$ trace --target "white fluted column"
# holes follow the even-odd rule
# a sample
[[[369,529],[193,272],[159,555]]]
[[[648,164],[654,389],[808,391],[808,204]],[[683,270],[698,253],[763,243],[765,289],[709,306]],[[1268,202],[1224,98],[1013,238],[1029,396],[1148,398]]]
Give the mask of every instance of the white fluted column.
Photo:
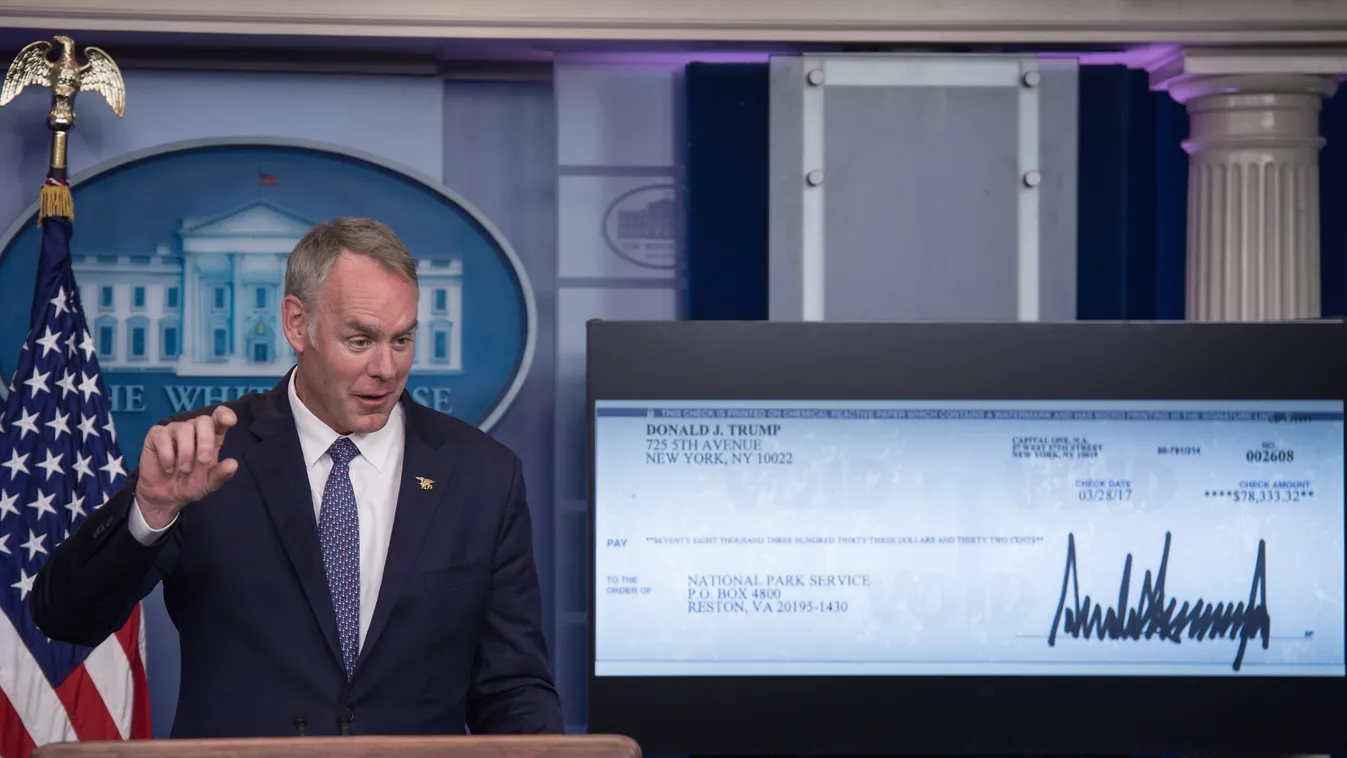
[[[1168,83],[1167,89],[1177,101],[1186,105],[1190,115],[1190,138],[1182,144],[1189,156],[1186,316],[1191,320],[1249,321],[1320,317],[1319,190],[1319,153],[1324,143],[1318,126],[1322,100],[1336,92],[1337,77],[1306,74],[1231,74],[1187,77]]]
[[[1323,100],[1336,92],[1339,72],[1347,71],[1347,51],[1263,51],[1185,50],[1147,64],[1153,87],[1165,89],[1189,111],[1191,136],[1182,144],[1189,157],[1186,312],[1188,320],[1219,321],[1283,320],[1320,317],[1319,192],[1319,153],[1325,142],[1318,125]],[[1326,755],[1289,755],[1281,758],[1331,758]]]

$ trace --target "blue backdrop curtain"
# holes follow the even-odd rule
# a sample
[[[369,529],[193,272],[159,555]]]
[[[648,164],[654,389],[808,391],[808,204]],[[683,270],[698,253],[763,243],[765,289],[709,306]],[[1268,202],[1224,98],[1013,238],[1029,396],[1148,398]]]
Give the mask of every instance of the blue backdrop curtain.
[[[1166,93],[1149,91],[1146,73],[1119,66],[1083,66],[1080,71],[1077,318],[1084,319],[1168,320],[1184,318],[1187,172],[1187,156],[1180,145],[1189,129],[1187,111]],[[768,318],[768,65],[695,63],[686,68],[687,318],[695,320],[758,320]],[[1346,95],[1326,101],[1320,125],[1328,143],[1321,156],[1321,250],[1324,316],[1347,316],[1347,163],[1347,99]]]
[[[1347,317],[1347,94],[1340,93],[1325,103],[1321,118],[1321,133],[1327,141],[1320,157],[1320,186],[1322,313],[1325,317]]]
[[[685,69],[686,167],[686,317],[691,320],[767,320],[768,313],[769,66],[765,64],[722,64],[692,63]]]
[[[1132,71],[1122,66],[1084,66],[1080,70],[1077,284],[1077,317],[1083,320],[1163,320],[1184,318],[1187,157],[1180,144],[1189,131],[1186,110],[1166,94],[1149,91],[1146,71]]]

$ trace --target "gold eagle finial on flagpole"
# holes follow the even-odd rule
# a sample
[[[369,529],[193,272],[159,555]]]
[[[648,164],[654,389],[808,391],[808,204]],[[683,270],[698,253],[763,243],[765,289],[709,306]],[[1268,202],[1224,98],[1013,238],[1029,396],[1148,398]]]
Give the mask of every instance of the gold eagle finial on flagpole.
[[[43,189],[42,216],[55,214],[73,217],[73,208],[66,185],[66,157],[68,132],[75,124],[75,96],[81,91],[91,91],[103,95],[119,118],[123,116],[125,105],[125,84],[118,66],[107,53],[96,47],[85,47],[86,62],[81,66],[76,59],[75,44],[70,37],[58,35],[53,38],[60,46],[59,54],[54,61],[49,58],[53,45],[45,40],[32,43],[22,49],[10,65],[0,88],[0,107],[10,103],[27,85],[40,85],[52,89],[52,101],[47,120],[48,127],[53,131],[47,185]],[[49,203],[59,203],[59,207],[48,208]]]

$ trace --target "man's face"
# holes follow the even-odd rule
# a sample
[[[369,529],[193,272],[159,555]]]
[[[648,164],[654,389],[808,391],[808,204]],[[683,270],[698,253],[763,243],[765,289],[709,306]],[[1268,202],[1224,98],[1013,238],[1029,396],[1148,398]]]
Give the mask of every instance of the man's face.
[[[343,251],[314,299],[312,311],[306,311],[297,297],[287,297],[284,303],[285,335],[298,354],[297,392],[307,408],[339,434],[368,433],[384,427],[404,388],[413,361],[418,292],[413,283],[390,271],[371,258]]]

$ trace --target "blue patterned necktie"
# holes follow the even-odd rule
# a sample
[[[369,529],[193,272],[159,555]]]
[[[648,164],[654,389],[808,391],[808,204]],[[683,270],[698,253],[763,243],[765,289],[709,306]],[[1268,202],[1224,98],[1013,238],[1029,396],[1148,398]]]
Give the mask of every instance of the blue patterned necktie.
[[[357,506],[349,473],[349,463],[360,452],[348,437],[337,438],[328,451],[333,463],[324,491],[319,515],[319,530],[323,559],[330,593],[335,613],[343,661],[348,681],[352,676],[359,645],[359,586],[359,530]]]

